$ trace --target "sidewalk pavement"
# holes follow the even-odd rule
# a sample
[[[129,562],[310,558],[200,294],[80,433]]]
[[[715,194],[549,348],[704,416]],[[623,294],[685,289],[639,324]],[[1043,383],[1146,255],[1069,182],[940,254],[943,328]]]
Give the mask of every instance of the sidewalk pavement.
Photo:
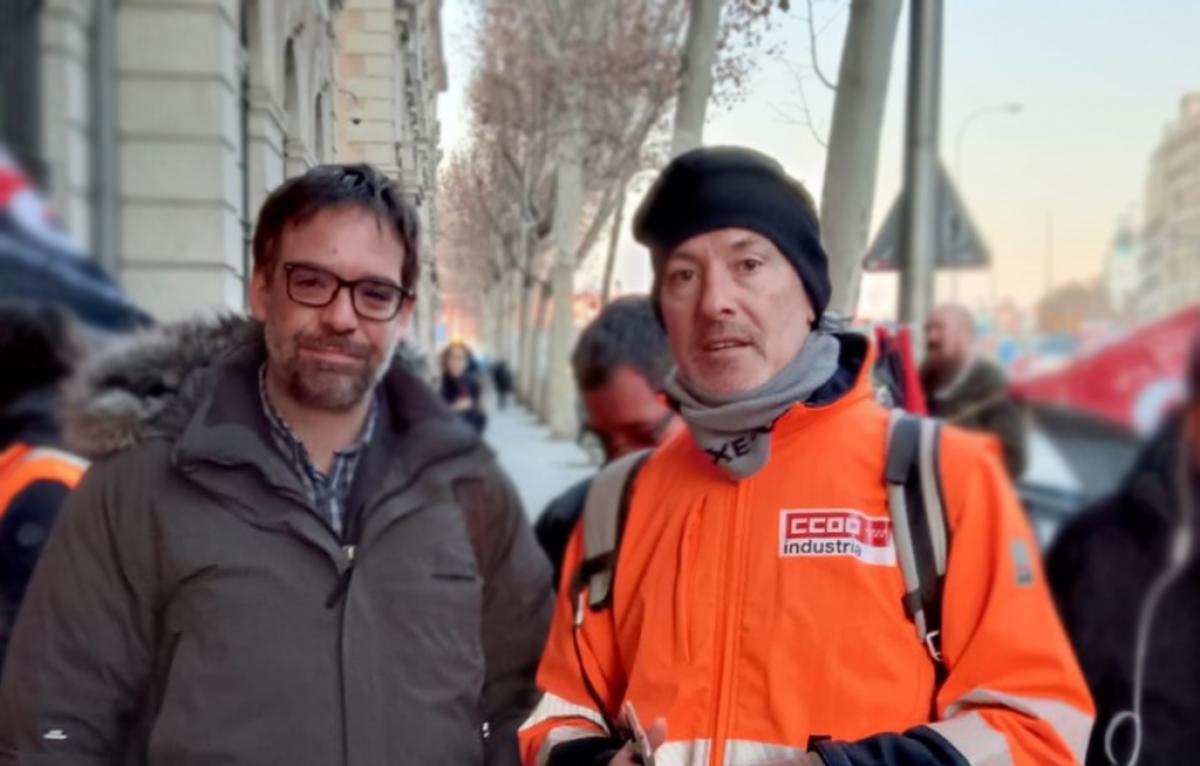
[[[538,423],[535,417],[515,402],[510,402],[506,410],[496,408],[494,401],[488,411],[488,423],[485,433],[485,441],[496,451],[500,463],[515,484],[522,500],[525,510],[531,521],[535,520],[549,502],[570,486],[595,472],[596,466],[590,463],[586,452],[571,440],[552,440],[548,428]]]

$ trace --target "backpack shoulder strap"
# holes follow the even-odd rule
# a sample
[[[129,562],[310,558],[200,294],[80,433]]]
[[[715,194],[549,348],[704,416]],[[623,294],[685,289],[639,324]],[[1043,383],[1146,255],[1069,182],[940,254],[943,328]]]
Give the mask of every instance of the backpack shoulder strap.
[[[903,602],[906,613],[915,625],[919,640],[925,645],[934,662],[939,684],[945,677],[946,671],[941,653],[942,597],[948,556],[949,540],[939,465],[940,424],[932,419],[912,416],[900,410],[893,410],[889,422],[886,470],[889,511],[893,525],[894,542],[906,590]]]
[[[578,603],[584,587],[588,592],[588,606],[595,612],[611,605],[613,575],[630,503],[633,480],[650,455],[652,450],[642,450],[627,455],[603,467],[592,480],[585,500],[581,523],[583,527],[583,558],[572,582],[574,600]]]

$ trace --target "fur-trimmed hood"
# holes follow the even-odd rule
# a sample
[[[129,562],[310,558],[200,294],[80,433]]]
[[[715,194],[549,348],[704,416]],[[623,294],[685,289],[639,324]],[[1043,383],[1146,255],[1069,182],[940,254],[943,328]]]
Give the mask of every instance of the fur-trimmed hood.
[[[153,437],[176,437],[186,425],[196,404],[186,384],[193,375],[242,348],[263,344],[262,324],[246,316],[227,315],[189,320],[163,326],[122,338],[88,360],[65,387],[61,409],[64,447],[93,460],[119,452]],[[396,362],[418,372],[422,360],[403,343],[398,345]]]

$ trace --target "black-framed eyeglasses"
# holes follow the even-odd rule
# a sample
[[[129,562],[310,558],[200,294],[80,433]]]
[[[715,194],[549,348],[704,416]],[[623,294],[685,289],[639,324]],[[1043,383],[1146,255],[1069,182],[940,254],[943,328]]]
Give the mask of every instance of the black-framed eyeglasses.
[[[354,312],[361,318],[376,321],[387,321],[393,319],[399,312],[405,300],[414,296],[411,289],[387,281],[369,278],[357,280],[345,280],[330,272],[313,266],[295,263],[285,263],[286,287],[289,298],[298,304],[314,308],[322,308],[332,303],[342,288],[349,288]]]
[[[640,437],[638,448],[644,448],[659,444],[666,430],[677,416],[675,410],[670,410],[647,432]],[[605,453],[605,462],[609,462],[613,459],[612,454],[614,446],[588,423],[582,425],[583,430],[578,441],[583,441],[584,436],[589,434],[599,442]]]

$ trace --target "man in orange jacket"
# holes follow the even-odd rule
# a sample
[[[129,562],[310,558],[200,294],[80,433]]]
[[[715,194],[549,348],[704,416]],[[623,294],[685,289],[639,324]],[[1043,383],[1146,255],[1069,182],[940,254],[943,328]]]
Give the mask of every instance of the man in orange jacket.
[[[629,705],[650,725],[645,739],[658,766],[896,766],[1082,763],[1092,721],[1092,703],[1043,581],[1035,545],[991,439],[945,429],[936,453],[950,543],[942,555],[940,645],[919,643],[902,601],[907,590],[898,560],[885,478],[889,415],[872,397],[870,347],[865,338],[821,329],[831,289],[811,197],[770,158],[744,149],[706,148],[677,157],[657,180],[634,220],[635,237],[652,251],[655,278],[654,295],[677,366],[666,387],[690,430],[656,449],[633,481],[605,608],[590,608],[580,587],[586,518],[568,547],[556,613],[539,673],[544,699],[521,730],[522,757],[529,766],[626,766],[643,760],[618,722]]]

